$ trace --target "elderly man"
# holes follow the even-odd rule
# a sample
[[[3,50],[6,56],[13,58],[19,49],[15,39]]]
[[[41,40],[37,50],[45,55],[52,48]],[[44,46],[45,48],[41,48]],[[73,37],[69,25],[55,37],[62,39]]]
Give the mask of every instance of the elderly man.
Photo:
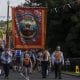
[[[60,46],[57,46],[56,50],[53,52],[52,57],[52,65],[54,65],[55,74],[55,78],[59,77],[57,78],[61,79],[61,69],[63,64],[64,66],[64,60],[63,53],[64,52],[60,51]]]

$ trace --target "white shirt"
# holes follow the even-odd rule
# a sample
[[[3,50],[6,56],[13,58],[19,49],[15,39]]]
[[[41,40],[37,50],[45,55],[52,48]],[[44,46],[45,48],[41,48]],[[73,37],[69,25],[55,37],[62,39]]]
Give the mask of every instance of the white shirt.
[[[5,53],[6,52],[2,52],[1,59],[3,64],[4,63],[5,65],[6,62],[9,63],[12,61],[12,57],[10,53],[8,53],[8,58],[6,60]]]
[[[45,60],[45,61],[49,61],[50,59],[50,53],[47,51],[46,50],[44,54],[48,55],[47,56]]]
[[[63,52],[60,51],[61,55],[61,57],[60,61],[57,61],[55,58],[55,50],[52,54],[51,59],[53,66],[55,61],[57,63],[62,62],[63,66],[64,65],[64,61]]]

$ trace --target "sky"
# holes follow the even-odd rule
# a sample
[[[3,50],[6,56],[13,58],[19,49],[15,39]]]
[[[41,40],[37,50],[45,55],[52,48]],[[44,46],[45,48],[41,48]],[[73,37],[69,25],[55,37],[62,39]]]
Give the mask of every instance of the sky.
[[[8,0],[0,0],[0,20],[2,20],[6,21],[7,19],[7,2]],[[25,0],[9,0],[9,4],[10,2],[9,6],[10,4],[9,11],[10,20],[12,15],[10,14],[12,14],[11,11],[11,7],[15,6],[20,5],[20,4],[25,2]]]

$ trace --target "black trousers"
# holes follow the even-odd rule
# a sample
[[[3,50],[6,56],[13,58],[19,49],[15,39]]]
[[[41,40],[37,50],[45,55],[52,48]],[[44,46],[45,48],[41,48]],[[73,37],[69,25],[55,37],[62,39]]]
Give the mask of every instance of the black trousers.
[[[9,75],[10,64],[3,64],[4,74],[5,72],[5,77],[8,77]]]
[[[61,75],[62,63],[54,63],[54,65],[55,77],[55,78],[59,77],[57,78],[61,78]]]
[[[47,71],[48,67],[48,61],[41,61],[42,73],[42,77],[45,78],[46,78]]]

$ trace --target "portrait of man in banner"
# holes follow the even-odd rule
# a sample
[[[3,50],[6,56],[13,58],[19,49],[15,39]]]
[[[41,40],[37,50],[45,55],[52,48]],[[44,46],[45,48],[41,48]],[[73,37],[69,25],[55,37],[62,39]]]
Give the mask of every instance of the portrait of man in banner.
[[[17,14],[16,18],[17,30],[18,33],[17,34],[21,37],[21,41],[24,43],[32,43],[36,41],[37,38],[38,40],[38,34],[39,24],[39,20],[38,20],[40,17],[37,19],[38,16],[36,14],[36,16],[29,12],[24,13],[26,14],[21,14],[23,13],[19,14],[21,13]]]

